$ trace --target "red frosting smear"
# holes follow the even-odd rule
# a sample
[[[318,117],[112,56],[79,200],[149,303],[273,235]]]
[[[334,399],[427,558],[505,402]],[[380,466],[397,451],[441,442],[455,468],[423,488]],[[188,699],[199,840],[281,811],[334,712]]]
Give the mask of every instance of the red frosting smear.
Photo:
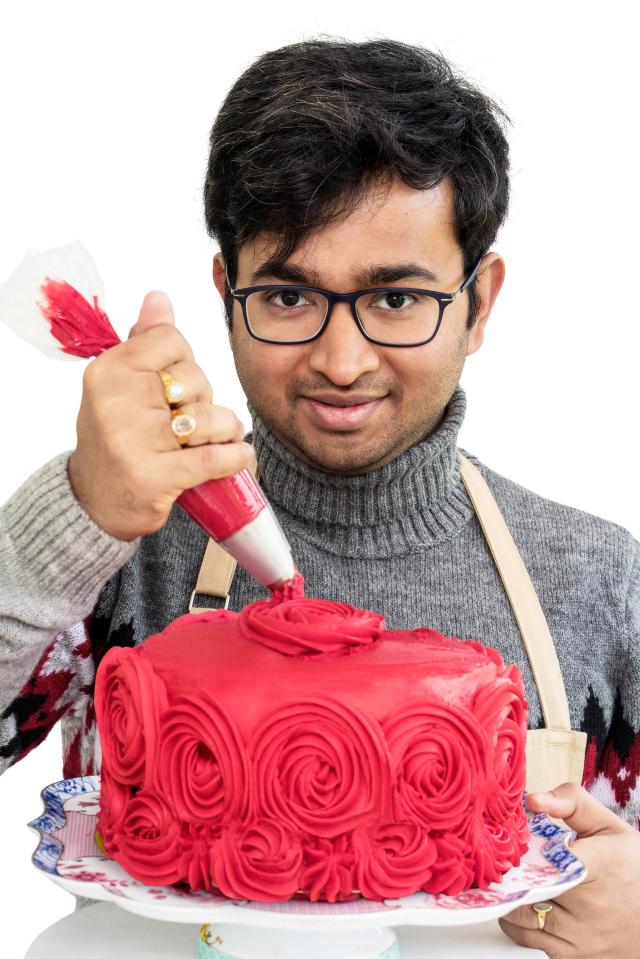
[[[293,577],[282,584],[276,585],[269,587],[272,594],[272,598],[274,602],[279,603],[288,600],[297,599],[304,596],[304,577],[296,567]]]
[[[324,600],[299,598],[277,602],[271,600],[254,602],[243,609],[239,617],[239,626],[244,636],[287,656],[294,656],[333,653],[368,646],[380,638],[384,629],[384,617],[380,614],[356,608],[347,604]]]
[[[61,344],[62,352],[85,358],[92,357],[121,342],[110,322],[106,313],[99,305],[97,295],[93,297],[93,305],[88,302],[79,291],[65,281],[55,280],[47,276],[39,289],[45,300],[37,304],[43,316],[49,324],[52,334]]]

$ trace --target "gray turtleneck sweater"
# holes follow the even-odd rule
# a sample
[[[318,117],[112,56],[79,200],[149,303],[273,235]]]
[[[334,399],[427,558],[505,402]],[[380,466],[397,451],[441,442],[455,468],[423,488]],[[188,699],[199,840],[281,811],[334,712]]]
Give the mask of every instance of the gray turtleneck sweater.
[[[206,534],[176,506],[164,528],[131,544],[115,540],[94,524],[75,499],[67,478],[67,452],[44,466],[19,488],[0,512],[0,772],[40,742],[60,717],[63,723],[64,777],[98,771],[94,756],[93,679],[96,665],[110,646],[138,644],[187,611],[207,543]],[[294,557],[305,577],[307,594],[384,612],[389,628],[431,627],[447,635],[477,639],[498,649],[505,661],[516,663],[524,675],[531,729],[542,725],[538,696],[515,617],[460,475],[457,439],[466,408],[465,392],[458,386],[438,427],[426,438],[377,471],[361,476],[339,476],[314,469],[298,459],[254,415],[252,435],[263,487],[292,546]],[[619,815],[640,829],[640,545],[624,527],[544,498],[492,471],[470,453],[463,451],[481,471],[495,497],[531,577],[554,639],[569,700],[572,726],[589,734],[584,785]],[[230,592],[230,608],[236,610],[267,594],[239,567]],[[199,596],[202,605],[221,603]]]

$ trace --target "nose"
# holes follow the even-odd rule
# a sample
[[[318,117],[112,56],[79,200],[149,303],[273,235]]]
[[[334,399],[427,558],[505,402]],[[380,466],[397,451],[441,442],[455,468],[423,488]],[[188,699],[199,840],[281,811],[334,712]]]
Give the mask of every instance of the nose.
[[[354,382],[364,373],[379,370],[380,360],[376,345],[369,342],[361,333],[352,314],[350,304],[338,301],[334,306],[327,326],[321,336],[311,344],[312,350],[309,356],[309,366],[316,372],[322,372],[334,385],[347,386]]]

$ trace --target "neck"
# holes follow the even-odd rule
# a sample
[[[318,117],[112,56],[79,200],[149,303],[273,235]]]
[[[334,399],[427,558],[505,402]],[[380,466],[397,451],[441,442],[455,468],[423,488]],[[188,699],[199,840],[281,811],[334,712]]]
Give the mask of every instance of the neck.
[[[458,385],[444,411],[438,426],[426,437],[386,464],[366,474],[346,475],[328,472],[308,465],[282,444],[250,406],[253,425],[252,438],[260,470],[261,482],[271,505],[287,512],[289,523],[298,521],[305,537],[324,542],[329,552],[339,552],[343,555],[390,555],[429,545],[448,537],[467,522],[473,511],[461,480],[457,440],[466,409],[466,394]]]

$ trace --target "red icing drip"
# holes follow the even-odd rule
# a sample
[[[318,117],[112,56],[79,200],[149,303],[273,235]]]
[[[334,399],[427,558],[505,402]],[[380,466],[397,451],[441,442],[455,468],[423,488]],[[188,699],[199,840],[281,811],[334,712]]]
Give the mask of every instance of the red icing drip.
[[[111,325],[106,312],[98,305],[98,296],[93,296],[93,306],[69,283],[46,277],[40,289],[45,301],[38,303],[41,313],[49,324],[52,334],[61,344],[62,351],[68,354],[86,358],[95,356],[120,342],[119,338]]]

